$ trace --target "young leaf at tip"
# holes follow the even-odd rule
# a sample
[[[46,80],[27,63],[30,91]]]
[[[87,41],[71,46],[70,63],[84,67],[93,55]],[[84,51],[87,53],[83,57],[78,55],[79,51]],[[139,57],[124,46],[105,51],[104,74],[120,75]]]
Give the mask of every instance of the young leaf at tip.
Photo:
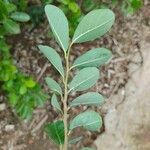
[[[57,41],[63,50],[65,54],[68,48],[69,42],[69,30],[68,21],[62,10],[57,7],[53,5],[46,5],[45,8],[45,12],[48,19],[48,21],[55,37]]]
[[[87,111],[85,112],[84,112],[75,117],[70,123],[70,130],[74,130],[73,129],[78,127],[82,127],[88,130],[93,131],[98,131],[102,126],[102,120],[101,116],[97,113],[93,111]]]
[[[75,107],[80,105],[84,105],[97,106],[102,105],[104,103],[104,99],[102,95],[96,92],[89,92],[84,94],[83,94],[80,96],[76,98],[71,102],[70,102],[69,106],[71,107]]]
[[[47,58],[53,65],[58,71],[62,76],[63,78],[64,76],[64,69],[63,68],[61,59],[58,53],[52,48],[48,46],[40,45],[38,47],[40,50]]]
[[[62,111],[59,103],[56,95],[54,94],[53,93],[51,100],[51,105],[57,110],[62,113]]]
[[[93,49],[87,52],[76,59],[73,64],[72,68],[77,67],[77,68],[92,67],[98,67],[104,64],[110,60],[110,59],[112,56],[112,55],[111,51],[105,48],[96,48],[94,49]]]
[[[59,145],[63,145],[64,143],[64,125],[63,121],[59,121],[61,120],[57,121],[56,122],[47,124],[44,129],[47,134],[49,138],[53,140],[53,142]]]
[[[90,41],[95,39],[105,34],[110,29],[113,24],[115,19],[115,15],[114,14],[111,10],[107,9],[98,9],[90,12],[82,19],[77,28],[75,31],[72,41],[72,43],[80,43]]]
[[[56,81],[49,77],[46,77],[45,80],[49,88],[53,91],[61,95],[62,95],[62,90],[60,86]]]
[[[97,68],[93,67],[87,67],[89,68],[85,68],[79,71],[75,77],[74,77],[69,85],[69,92],[74,90],[75,91],[82,91],[87,89],[91,87],[96,83],[100,76],[99,71]]]

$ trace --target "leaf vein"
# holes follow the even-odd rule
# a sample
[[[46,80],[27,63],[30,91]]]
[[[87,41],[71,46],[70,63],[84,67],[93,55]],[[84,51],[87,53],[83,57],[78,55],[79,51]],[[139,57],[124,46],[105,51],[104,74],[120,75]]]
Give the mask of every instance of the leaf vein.
[[[79,39],[81,37],[90,32],[95,30],[101,26],[103,26],[113,20],[113,18],[111,18],[111,19],[104,23],[95,27],[92,29],[90,29],[83,33],[72,41],[72,43],[73,43]]]

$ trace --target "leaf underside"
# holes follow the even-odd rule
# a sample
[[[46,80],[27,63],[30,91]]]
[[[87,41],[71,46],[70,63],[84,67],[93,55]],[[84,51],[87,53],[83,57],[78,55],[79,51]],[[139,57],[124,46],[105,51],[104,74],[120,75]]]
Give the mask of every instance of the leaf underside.
[[[84,112],[75,117],[70,123],[70,130],[74,130],[73,129],[78,127],[82,127],[88,130],[93,131],[97,131],[101,128],[102,124],[102,120],[99,114],[93,111],[87,111],[85,112]]]
[[[60,86],[56,81],[49,77],[46,77],[45,80],[49,88],[53,91],[61,95],[62,95],[62,90]]]
[[[38,47],[41,51],[53,65],[58,71],[62,76],[63,78],[64,76],[64,69],[63,68],[61,59],[58,53],[52,48],[48,46],[40,45]]]
[[[80,105],[88,105],[92,106],[90,105],[97,106],[98,106],[104,103],[104,99],[102,95],[96,92],[90,92],[83,94],[80,96],[76,98],[69,104],[71,106],[69,107],[74,107]]]
[[[74,61],[73,65],[73,69],[75,67],[79,68],[90,67],[98,67],[106,63],[112,56],[111,52],[105,48],[96,48],[94,49],[93,49],[89,51],[82,55]]]
[[[60,112],[62,112],[61,108],[56,95],[54,94],[53,93],[51,100],[51,105]]]
[[[67,19],[62,10],[55,6],[51,5],[46,5],[45,10],[46,15],[48,19],[48,21],[50,25],[54,35],[57,41],[65,53],[66,53],[67,49],[68,49],[69,41],[69,28]]]
[[[91,87],[96,83],[99,78],[100,74],[99,76],[99,70],[97,68],[93,67],[87,67],[89,68],[85,68],[79,71],[75,77],[73,79],[69,85],[69,92],[73,90],[76,91],[82,91],[87,89]]]
[[[111,10],[107,9],[98,9],[90,12],[82,19],[77,28],[75,31],[72,41],[72,43],[80,43],[90,41],[95,39],[105,34],[110,29],[114,22],[115,18],[114,14]]]

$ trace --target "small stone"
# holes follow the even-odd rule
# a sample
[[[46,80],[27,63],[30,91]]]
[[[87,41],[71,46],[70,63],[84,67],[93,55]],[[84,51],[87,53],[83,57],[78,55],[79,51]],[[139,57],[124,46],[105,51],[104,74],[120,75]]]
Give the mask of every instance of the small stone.
[[[6,109],[6,105],[7,104],[3,103],[1,104],[0,105],[0,111],[4,111]]]
[[[15,126],[12,124],[7,125],[5,127],[5,131],[8,132],[14,130]]]

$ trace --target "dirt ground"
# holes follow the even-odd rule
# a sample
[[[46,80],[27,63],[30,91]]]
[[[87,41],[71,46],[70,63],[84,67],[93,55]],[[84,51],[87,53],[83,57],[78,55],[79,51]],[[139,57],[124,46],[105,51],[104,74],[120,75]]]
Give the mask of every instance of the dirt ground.
[[[141,68],[143,64],[144,58],[141,51],[141,47],[140,42],[143,36],[144,43],[148,43],[149,41],[146,34],[149,28],[150,31],[150,4],[147,0],[147,4],[136,14],[131,17],[126,17],[122,15],[116,10],[116,20],[115,24],[109,34],[93,42],[89,42],[81,45],[74,45],[72,51],[70,60],[72,60],[86,51],[94,47],[106,47],[112,50],[113,56],[112,60],[106,65],[100,68],[101,72],[101,78],[96,85],[90,90],[95,90],[103,94],[107,98],[106,101],[107,102],[116,94],[118,93],[119,89],[123,88],[122,93],[123,95],[125,92],[125,86],[132,74],[129,70],[131,64],[137,66],[134,70]],[[39,108],[35,110],[34,115],[32,120],[28,121],[22,121],[16,116],[14,112],[7,104],[7,100],[5,96],[1,94],[0,97],[0,150],[57,150],[57,147],[50,141],[42,130],[42,126],[47,122],[51,121],[59,117],[55,111],[52,108],[48,101],[43,108]],[[10,44],[12,44],[12,51],[13,57],[18,68],[25,73],[33,76],[35,80],[39,81],[43,85],[43,89],[48,92],[48,88],[44,82],[44,77],[49,74],[57,79],[58,75],[49,64],[37,48],[37,44],[46,44],[60,51],[58,46],[47,34],[49,28],[44,24],[39,27],[31,31],[28,30],[28,26],[24,28],[22,34],[13,37],[9,39]],[[95,148],[99,145],[94,143],[99,135],[104,134],[106,130],[105,121],[103,127],[100,132],[93,133],[88,132],[78,128],[73,136],[78,136],[79,132],[83,137],[82,141],[72,147],[73,150],[77,150],[84,146],[89,146]],[[99,108],[91,108],[97,110],[103,117],[104,121],[108,113],[106,109],[101,107]],[[86,107],[72,110],[72,117],[76,115],[79,111],[89,109]],[[136,54],[139,59],[132,59]],[[79,93],[74,93],[70,98],[75,96]],[[135,149],[125,149],[128,150],[137,150]],[[120,102],[116,105],[118,105],[122,102]]]

